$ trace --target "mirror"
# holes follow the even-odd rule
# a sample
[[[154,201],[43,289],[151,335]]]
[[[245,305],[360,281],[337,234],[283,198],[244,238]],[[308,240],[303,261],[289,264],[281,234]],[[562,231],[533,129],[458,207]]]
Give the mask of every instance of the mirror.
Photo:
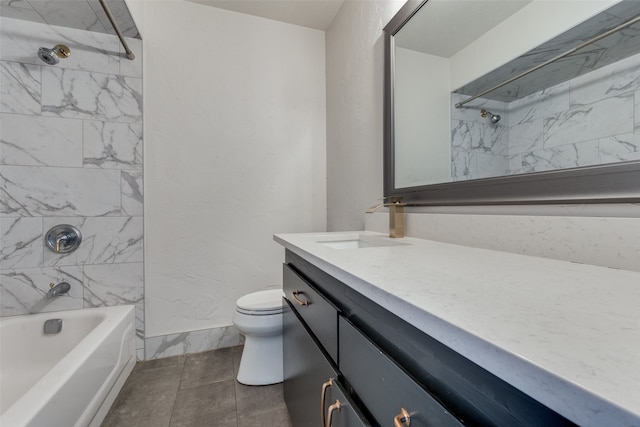
[[[599,2],[520,0],[431,0],[408,2],[386,27],[385,140],[385,196],[417,204],[477,204],[639,201],[640,195],[640,131],[640,114],[635,113],[636,105],[640,106],[640,22],[640,2],[631,0]]]

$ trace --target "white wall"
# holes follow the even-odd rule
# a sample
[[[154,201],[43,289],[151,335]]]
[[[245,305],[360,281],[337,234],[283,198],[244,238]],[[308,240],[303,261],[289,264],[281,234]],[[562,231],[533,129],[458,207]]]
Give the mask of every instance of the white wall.
[[[449,89],[449,59],[412,50],[395,47],[395,78],[397,83],[394,88],[395,130],[395,184],[400,188],[436,183],[449,182],[451,178],[451,144],[439,144],[434,141],[449,141],[451,137],[451,122],[449,105],[451,97]]]
[[[383,82],[384,46],[382,29],[405,1],[346,1],[326,33],[327,81],[327,221],[329,230],[355,230],[364,228],[364,213],[368,207],[381,201],[383,181],[382,165],[383,131]]]
[[[274,233],[326,229],[325,88],[324,32],[178,0],[145,2],[135,13],[136,22],[142,22],[145,57],[145,229],[147,238],[145,252],[147,337],[230,325],[235,300],[244,293],[281,285],[282,249],[271,240]]]

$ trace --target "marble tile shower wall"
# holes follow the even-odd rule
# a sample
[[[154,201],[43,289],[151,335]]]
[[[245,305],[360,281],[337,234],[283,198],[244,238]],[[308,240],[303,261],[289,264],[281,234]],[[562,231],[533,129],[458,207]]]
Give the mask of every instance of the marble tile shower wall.
[[[518,100],[508,103],[484,99],[474,103],[474,108],[452,109],[452,175],[455,180],[460,180],[608,163],[640,159],[640,55],[636,55]],[[494,126],[485,118],[481,118],[479,112],[482,107],[503,117]],[[466,97],[452,94],[452,104]]]
[[[0,317],[35,312],[130,304],[137,306],[138,354],[142,358],[144,353],[143,202],[142,162],[143,150],[142,119],[142,56],[140,39],[127,40],[137,56],[134,62],[121,57],[119,40],[114,36],[7,18],[0,18],[0,220]],[[52,226],[65,223],[75,225],[84,236],[78,251],[67,254],[55,254],[44,247],[43,234]],[[71,47],[71,56],[56,66],[46,66],[35,56],[39,46],[52,47],[60,42]],[[70,294],[45,301],[50,282],[68,281],[71,285]]]

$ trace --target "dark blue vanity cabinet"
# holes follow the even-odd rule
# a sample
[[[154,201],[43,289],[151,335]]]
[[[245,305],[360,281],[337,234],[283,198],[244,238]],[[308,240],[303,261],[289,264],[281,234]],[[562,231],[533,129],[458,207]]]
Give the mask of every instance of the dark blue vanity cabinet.
[[[284,396],[294,427],[393,426],[434,427],[489,426],[570,426],[574,424],[378,305],[291,251],[287,250],[284,271],[285,310],[284,323]]]
[[[283,358],[284,362],[284,395],[292,422],[295,427],[307,426],[312,427],[323,426],[344,427],[348,426],[363,427],[370,425],[339,381],[337,362],[337,335],[338,309],[286,265],[284,267],[285,298],[283,322],[284,344]]]

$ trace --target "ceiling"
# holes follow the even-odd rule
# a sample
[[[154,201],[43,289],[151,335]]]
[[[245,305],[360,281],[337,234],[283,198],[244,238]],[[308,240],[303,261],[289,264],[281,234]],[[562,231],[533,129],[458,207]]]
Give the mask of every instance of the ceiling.
[[[192,2],[229,10],[302,26],[320,30],[326,30],[329,26],[337,14],[344,1],[345,0],[188,0]]]

